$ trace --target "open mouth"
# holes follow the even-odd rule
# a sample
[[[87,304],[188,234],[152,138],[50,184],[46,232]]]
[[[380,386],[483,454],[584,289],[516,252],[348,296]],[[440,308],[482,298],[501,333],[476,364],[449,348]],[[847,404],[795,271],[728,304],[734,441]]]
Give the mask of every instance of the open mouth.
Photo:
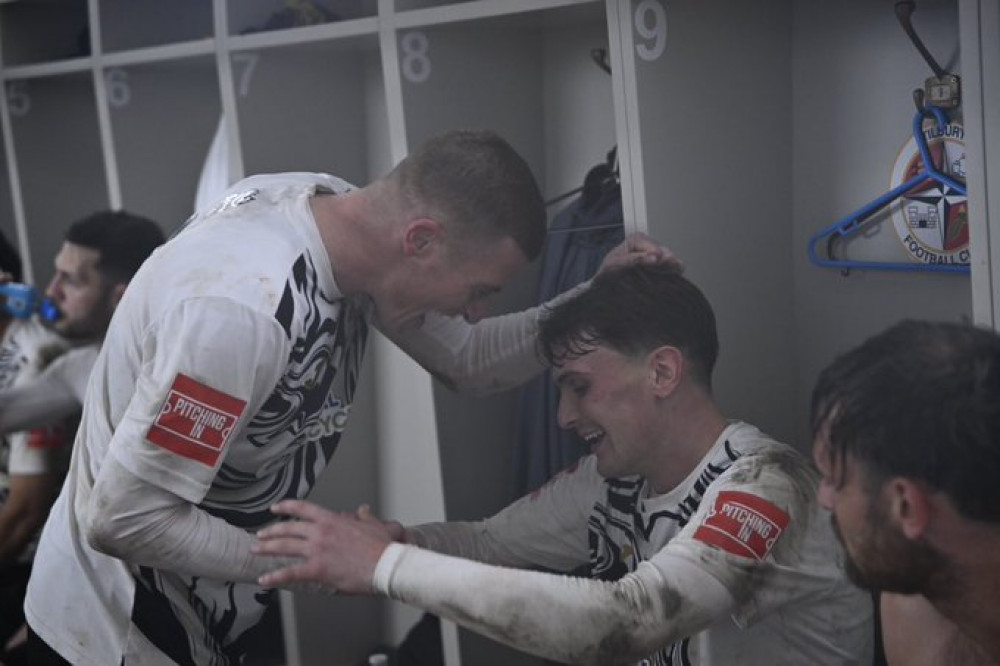
[[[580,435],[587,444],[592,450],[601,442],[605,435],[604,430],[596,430],[585,433],[580,432]]]

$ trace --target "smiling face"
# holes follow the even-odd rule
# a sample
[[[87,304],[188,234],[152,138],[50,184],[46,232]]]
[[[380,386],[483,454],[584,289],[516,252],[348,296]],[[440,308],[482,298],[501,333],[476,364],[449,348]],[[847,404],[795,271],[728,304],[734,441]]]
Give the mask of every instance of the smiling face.
[[[646,358],[633,359],[605,347],[595,346],[586,353],[565,360],[553,370],[553,376],[560,392],[558,420],[561,427],[574,430],[589,444],[591,452],[596,458],[598,472],[607,479],[636,474],[646,475],[662,433],[653,426],[652,411],[655,407],[652,371]]]
[[[910,594],[922,593],[931,578],[945,570],[946,561],[943,556],[924,541],[907,538],[891,516],[888,484],[883,484],[877,489],[871,487],[860,464],[849,455],[830,458],[825,430],[819,435],[813,449],[814,460],[821,475],[818,497],[819,504],[830,511],[834,529],[845,550],[845,572],[854,583],[863,588]]]

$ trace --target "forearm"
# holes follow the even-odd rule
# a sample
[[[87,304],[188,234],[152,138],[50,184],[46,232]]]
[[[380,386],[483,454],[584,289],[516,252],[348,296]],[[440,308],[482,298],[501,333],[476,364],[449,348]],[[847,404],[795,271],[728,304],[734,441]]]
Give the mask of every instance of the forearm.
[[[521,384],[543,371],[545,366],[536,349],[538,323],[550,306],[571,296],[583,285],[567,292],[544,304],[519,312],[488,318],[471,325],[461,318],[430,314],[420,328],[397,334],[392,340],[425,368],[452,389],[473,394],[486,394],[511,388]]]
[[[23,516],[15,515],[8,511],[0,510],[0,566],[6,566],[15,561],[30,541],[33,534],[41,525],[43,521],[36,522]]]
[[[44,374],[35,380],[15,387],[0,393],[0,433],[5,434],[18,431],[28,430],[52,424],[72,414],[81,407],[79,400],[66,385]]]
[[[251,547],[255,540],[253,535],[205,512],[198,507],[170,493],[142,481],[109,455],[88,504],[87,538],[95,549],[133,564],[171,570],[186,575],[241,582],[254,582],[261,574],[275,566],[274,558],[262,558],[251,554]]]
[[[657,567],[643,562],[637,571],[613,583],[491,566],[434,553],[411,546],[392,543],[379,560],[373,582],[375,590],[394,599],[418,606],[518,649],[558,661],[582,664],[629,664],[680,638],[696,633],[732,608],[732,598],[725,589],[691,564],[680,563],[668,581]]]
[[[31,537],[44,521],[44,515],[37,519],[20,511],[11,510],[6,504],[0,508],[0,566],[5,566],[15,561],[30,541]]]
[[[7,499],[0,507],[0,565],[5,565],[15,561],[28,545],[34,535],[41,527],[46,517],[52,496],[54,480],[49,473],[12,477],[10,492]]]
[[[512,556],[500,542],[491,536],[485,528],[484,523],[480,522],[461,522],[431,523],[406,528],[406,541],[416,546],[444,554],[490,564],[506,566],[527,566],[529,563]]]

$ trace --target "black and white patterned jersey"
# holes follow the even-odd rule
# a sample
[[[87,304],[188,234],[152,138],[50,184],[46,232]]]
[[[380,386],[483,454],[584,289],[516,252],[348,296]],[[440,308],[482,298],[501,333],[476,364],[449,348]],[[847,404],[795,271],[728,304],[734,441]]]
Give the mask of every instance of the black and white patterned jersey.
[[[620,582],[639,573],[646,588],[654,580],[663,590],[645,590],[670,613],[661,622],[637,617],[645,635],[664,636],[662,646],[638,663],[648,666],[720,666],[734,664],[764,664],[774,666],[870,664],[872,638],[870,597],[848,582],[828,517],[815,501],[816,476],[803,456],[745,423],[732,422],[682,483],[666,493],[656,495],[642,477],[603,479],[597,471],[595,457],[586,456],[540,489],[479,523],[437,523],[412,528],[413,540],[429,549],[502,566],[464,571],[460,560],[451,560],[443,571],[462,580],[464,589],[481,588],[474,596],[457,589],[450,595],[430,590],[427,573],[434,565],[432,557],[392,553],[385,559],[398,558],[391,566],[380,562],[377,580],[391,596],[417,603],[433,597],[445,613],[452,612],[488,632],[517,624],[524,645],[549,645],[538,652],[559,659],[599,654],[615,641],[628,642],[627,636],[615,634],[606,617],[627,617],[637,609],[633,598],[577,582],[581,579]],[[533,630],[524,629],[526,598],[522,604],[491,602],[490,591],[516,587],[510,566],[569,572],[574,576],[532,576],[529,595],[556,605],[561,597],[588,611],[546,613]],[[677,592],[677,571],[693,572],[725,590],[722,595],[700,594],[697,588]],[[515,608],[519,618],[501,617]],[[620,612],[608,611],[613,604],[621,604]],[[465,604],[476,604],[474,615]]]
[[[244,661],[274,593],[251,584],[196,578],[166,570],[128,564],[95,551],[81,536],[90,510],[87,499],[108,456],[144,482],[175,494],[231,526],[253,532],[274,519],[268,508],[280,499],[305,497],[335,452],[349,415],[369,327],[370,307],[366,301],[341,296],[309,207],[309,196],[319,187],[338,193],[350,189],[343,181],[317,174],[284,174],[243,180],[212,210],[201,213],[141,268],[122,300],[94,368],[69,479],[55,506],[39,550],[26,608],[32,627],[64,657],[77,664],[236,664]]]

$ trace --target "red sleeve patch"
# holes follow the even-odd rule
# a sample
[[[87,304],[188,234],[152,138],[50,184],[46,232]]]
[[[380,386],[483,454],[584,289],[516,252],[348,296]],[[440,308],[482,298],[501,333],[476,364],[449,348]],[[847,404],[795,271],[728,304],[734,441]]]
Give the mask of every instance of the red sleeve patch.
[[[30,431],[27,441],[27,447],[39,449],[53,449],[58,448],[64,445],[66,440],[66,435],[65,428],[59,425],[38,428]]]
[[[182,374],[178,374],[156,419],[147,432],[146,439],[152,443],[179,455],[214,467],[236,423],[245,409],[246,402],[214,389]]]
[[[718,495],[713,506],[694,534],[694,538],[735,555],[753,558],[759,561],[765,558],[788,524],[790,516],[775,505],[753,494],[735,491],[722,491]]]

